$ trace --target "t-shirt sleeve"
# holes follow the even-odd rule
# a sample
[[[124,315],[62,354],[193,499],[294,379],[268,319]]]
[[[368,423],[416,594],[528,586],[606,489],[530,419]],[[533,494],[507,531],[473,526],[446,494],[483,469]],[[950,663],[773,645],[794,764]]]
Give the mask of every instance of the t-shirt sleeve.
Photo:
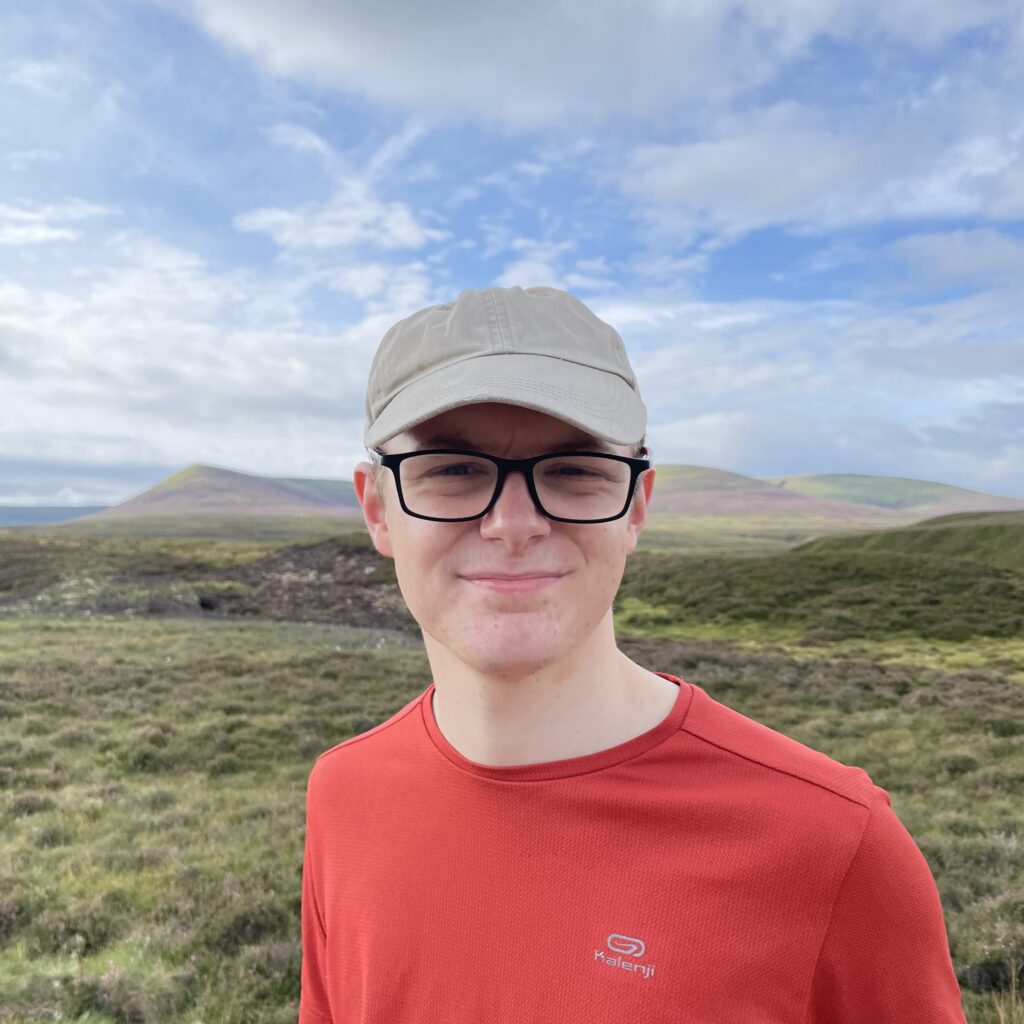
[[[312,817],[315,812],[310,797],[312,774],[307,788],[306,819],[302,881],[301,910],[301,941],[302,951],[298,1024],[334,1024],[327,997],[326,970],[326,933],[321,912],[317,902],[314,884],[312,825]]]
[[[805,1024],[965,1024],[960,991],[952,964],[939,893],[927,861],[891,806],[887,791],[873,785],[871,806],[865,829],[837,895],[815,969]]]

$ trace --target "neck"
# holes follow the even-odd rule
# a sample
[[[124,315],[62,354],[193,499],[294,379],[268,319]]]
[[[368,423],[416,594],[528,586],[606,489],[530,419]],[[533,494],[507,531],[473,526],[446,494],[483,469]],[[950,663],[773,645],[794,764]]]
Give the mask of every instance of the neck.
[[[540,666],[520,666],[496,676],[466,663],[427,634],[423,634],[435,686],[432,711],[441,734],[462,756],[481,764],[495,766],[540,763],[587,755],[625,742],[659,724],[669,714],[678,694],[677,685],[637,665],[616,647],[609,612],[593,635],[563,658]]]

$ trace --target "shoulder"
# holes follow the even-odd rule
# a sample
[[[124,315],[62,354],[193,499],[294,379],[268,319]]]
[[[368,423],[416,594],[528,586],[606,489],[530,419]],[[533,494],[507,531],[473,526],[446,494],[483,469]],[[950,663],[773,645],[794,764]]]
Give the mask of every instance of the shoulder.
[[[310,793],[321,786],[328,785],[342,773],[348,776],[372,765],[380,765],[390,754],[399,751],[405,740],[403,724],[408,724],[419,711],[419,705],[429,687],[388,718],[370,729],[337,744],[320,754],[315,761],[308,778],[308,789]]]
[[[860,767],[843,763],[715,700],[700,687],[690,683],[694,691],[692,702],[681,729],[707,747],[705,756],[717,758],[733,772],[746,776],[751,782],[761,782],[780,795],[803,793],[807,799],[813,798],[833,807],[844,802],[863,809],[863,818],[880,797],[888,804],[888,797]]]

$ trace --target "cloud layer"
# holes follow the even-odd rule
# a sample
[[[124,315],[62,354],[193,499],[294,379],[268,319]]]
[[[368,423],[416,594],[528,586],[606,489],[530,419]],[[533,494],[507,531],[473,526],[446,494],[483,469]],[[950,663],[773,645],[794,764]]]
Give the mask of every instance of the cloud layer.
[[[1024,23],[1019,3],[934,1],[689,5],[668,2],[498,5],[335,4],[332,0],[166,0],[128,5],[96,0],[88,13],[55,2],[18,0],[0,12],[0,438],[3,501],[117,502],[192,461],[281,475],[348,477],[361,452],[363,390],[375,347],[393,320],[473,286],[550,284],[573,290],[624,334],[648,405],[655,461],[686,461],[760,475],[837,471],[919,476],[1024,497],[1024,112]]]

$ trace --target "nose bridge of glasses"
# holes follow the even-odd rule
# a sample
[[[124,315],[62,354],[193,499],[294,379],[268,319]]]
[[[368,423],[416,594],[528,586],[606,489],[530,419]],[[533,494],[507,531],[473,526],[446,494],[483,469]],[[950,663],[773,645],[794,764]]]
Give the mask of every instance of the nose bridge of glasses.
[[[522,488],[527,500],[533,503],[538,514],[543,514],[530,492],[530,476],[536,464],[536,460],[505,460],[498,468],[498,474],[495,482],[496,492],[492,507],[502,501],[508,487],[510,478],[514,476],[520,478],[522,482],[514,485]]]

